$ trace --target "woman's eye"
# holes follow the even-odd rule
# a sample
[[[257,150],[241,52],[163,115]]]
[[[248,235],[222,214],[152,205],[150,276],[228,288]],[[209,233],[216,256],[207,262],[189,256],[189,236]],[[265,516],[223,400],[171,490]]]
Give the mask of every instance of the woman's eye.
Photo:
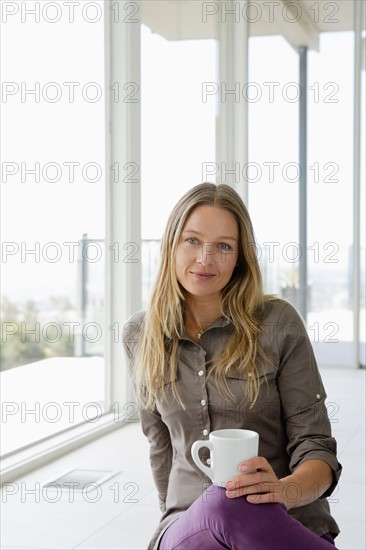
[[[230,250],[231,248],[231,246],[226,243],[219,243],[218,246],[223,250]]]
[[[186,243],[187,242],[190,244],[195,244],[199,241],[195,238],[190,238],[186,239]]]

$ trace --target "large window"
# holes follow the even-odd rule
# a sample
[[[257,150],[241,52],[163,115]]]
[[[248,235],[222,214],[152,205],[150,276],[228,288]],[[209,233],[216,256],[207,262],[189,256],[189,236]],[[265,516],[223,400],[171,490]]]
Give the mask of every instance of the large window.
[[[104,1],[90,3],[88,9],[78,4],[71,12],[65,3],[17,3],[19,10],[9,10],[2,26],[2,177],[2,333],[1,378],[3,408],[1,454],[7,453],[71,426],[92,419],[103,411],[104,397],[103,319],[104,299],[105,177]]]
[[[204,162],[215,162],[215,100],[205,102],[202,98],[203,82],[216,82],[217,44],[216,40],[172,40],[152,31],[148,26],[143,24],[141,38],[141,57],[142,69],[141,73],[142,149],[142,203],[143,275],[143,307],[147,301],[152,279],[156,271],[159,254],[159,242],[170,212],[177,200],[190,188],[202,181],[202,173]]]
[[[342,33],[322,33],[320,37],[320,53],[309,52],[308,129],[308,271],[310,293],[308,304],[308,326],[319,361],[324,364],[353,365],[353,147],[353,90],[354,86],[353,53],[354,36],[352,32]]]
[[[245,173],[248,182],[249,208],[256,235],[256,246],[263,273],[265,292],[281,296],[298,306],[299,278],[298,194],[299,190],[298,131],[298,110],[299,96],[298,73],[298,55],[281,35],[268,37],[251,37],[249,41],[249,83],[247,96],[249,115],[249,158],[248,167]],[[268,63],[269,50],[273,61]]]
[[[261,259],[265,290],[287,299],[296,307],[300,307],[299,259],[301,255],[307,254],[307,295],[306,324],[320,365],[354,365],[353,317],[353,99],[353,32],[333,33],[321,33],[319,52],[308,51],[307,100],[308,107],[307,126],[307,248],[302,250],[299,241],[299,214],[304,205],[299,203],[299,108],[300,94],[298,53],[280,36],[250,38],[249,81],[253,95],[248,97],[249,107],[249,161],[248,166],[249,208],[257,235],[257,252]],[[360,297],[360,308],[364,310],[364,289]],[[273,62],[267,63],[270,50]],[[361,331],[364,322],[361,315]]]

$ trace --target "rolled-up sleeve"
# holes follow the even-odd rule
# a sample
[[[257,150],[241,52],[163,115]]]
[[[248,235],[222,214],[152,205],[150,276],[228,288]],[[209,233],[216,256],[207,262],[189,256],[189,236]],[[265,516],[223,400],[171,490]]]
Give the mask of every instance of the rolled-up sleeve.
[[[342,469],[336,457],[336,442],[331,433],[331,428],[325,404],[326,395],[311,344],[301,317],[290,304],[286,304],[283,309],[278,323],[277,332],[279,370],[278,375],[278,387],[288,440],[287,451],[290,457],[290,470],[292,471],[305,461],[311,459],[323,460],[329,465],[333,473],[333,482],[330,488],[323,494],[322,498],[330,495],[336,486]]]

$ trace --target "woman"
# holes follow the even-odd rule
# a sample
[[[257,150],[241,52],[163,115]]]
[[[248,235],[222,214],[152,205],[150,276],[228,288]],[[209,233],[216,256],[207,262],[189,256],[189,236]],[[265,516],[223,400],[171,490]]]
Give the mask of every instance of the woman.
[[[181,198],[171,213],[161,244],[161,260],[146,313],[136,312],[125,326],[123,338],[130,365],[140,412],[142,428],[150,443],[151,465],[163,515],[148,549],[170,550],[174,549],[289,550],[334,549],[333,539],[340,532],[324,497],[330,495],[337,483],[341,469],[336,457],[336,444],[332,436],[324,402],[326,396],[303,322],[292,306],[286,302],[263,294],[252,225],[247,210],[239,196],[230,186],[205,183],[194,187]],[[260,437],[259,457],[241,463],[241,471],[222,488],[214,486],[191,459],[191,445],[197,439],[208,439],[210,431],[225,428],[241,428],[257,431]]]

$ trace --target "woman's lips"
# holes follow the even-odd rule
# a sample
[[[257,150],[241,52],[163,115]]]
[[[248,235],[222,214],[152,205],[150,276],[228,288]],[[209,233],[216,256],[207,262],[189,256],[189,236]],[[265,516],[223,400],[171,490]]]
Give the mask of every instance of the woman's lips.
[[[209,273],[191,272],[191,274],[195,276],[198,280],[208,280],[215,276],[214,274],[210,273]]]

